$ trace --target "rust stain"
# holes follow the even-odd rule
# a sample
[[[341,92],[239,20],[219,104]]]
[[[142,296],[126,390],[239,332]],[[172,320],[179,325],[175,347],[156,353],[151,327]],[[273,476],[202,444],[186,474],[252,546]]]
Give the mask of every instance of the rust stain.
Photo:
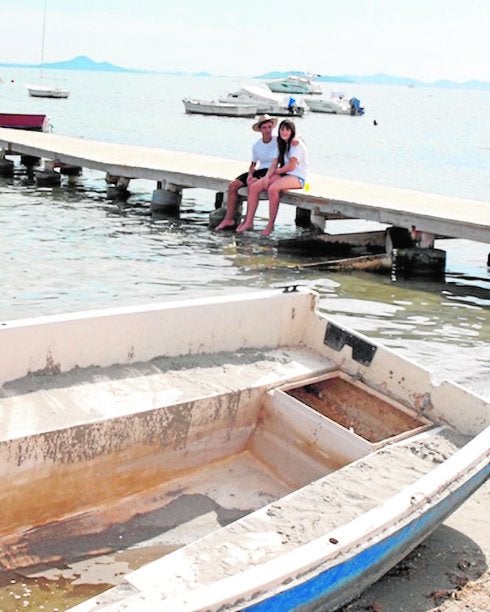
[[[388,399],[384,400],[339,377],[332,378],[288,391],[289,394],[346,428],[351,430],[368,441],[374,443],[421,426],[422,422],[399,410],[389,403]]]

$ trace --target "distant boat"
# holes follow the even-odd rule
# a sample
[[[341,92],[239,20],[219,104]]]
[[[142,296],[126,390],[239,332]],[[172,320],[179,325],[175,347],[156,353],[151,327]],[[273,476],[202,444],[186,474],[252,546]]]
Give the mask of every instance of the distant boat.
[[[254,117],[257,113],[257,106],[245,103],[225,102],[221,102],[217,100],[204,100],[188,98],[184,98],[182,101],[184,105],[186,113],[223,116],[236,117]]]
[[[305,101],[311,112],[315,112],[331,114],[340,114],[356,116],[363,115],[364,113],[364,108],[360,106],[360,100],[354,97],[349,99],[343,94],[337,92],[333,92],[330,98],[305,98]]]
[[[46,23],[47,5],[47,0],[45,0],[44,5],[42,37],[40,72],[40,83],[35,85],[27,85],[27,89],[30,96],[34,97],[51,98],[55,98],[60,99],[69,97],[70,91],[55,85],[50,85],[43,83],[44,50],[45,46]]]
[[[53,98],[68,98],[70,93],[69,90],[63,89],[59,87],[39,84],[40,85],[26,85],[30,96],[34,97]]]
[[[318,83],[313,81],[313,76],[302,76],[290,75],[282,79],[277,79],[266,82],[267,86],[274,92],[278,93],[299,94],[308,95],[315,94],[320,95],[323,93],[321,85]]]

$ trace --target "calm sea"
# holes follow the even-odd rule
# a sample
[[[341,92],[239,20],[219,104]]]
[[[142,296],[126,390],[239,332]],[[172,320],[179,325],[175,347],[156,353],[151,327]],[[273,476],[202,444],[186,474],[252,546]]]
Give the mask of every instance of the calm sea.
[[[490,275],[486,264],[490,246],[461,240],[438,241],[437,246],[447,250],[447,274],[444,282],[404,281],[359,273],[326,273],[297,268],[304,259],[278,253],[275,242],[252,234],[244,236],[211,232],[207,226],[209,213],[213,208],[214,194],[202,190],[186,191],[180,219],[155,218],[148,212],[153,184],[143,181],[131,182],[132,196],[124,206],[107,200],[103,174],[86,170],[74,184],[54,189],[39,189],[20,171],[13,179],[0,179],[0,221],[2,228],[0,280],[1,284],[0,320],[93,308],[265,288],[293,282],[309,286],[321,293],[321,305],[338,320],[381,340],[431,369],[438,378],[449,377],[487,396],[490,390]],[[482,200],[482,206],[490,206],[490,92],[454,90],[325,84],[325,91],[344,88],[349,96],[356,95],[367,109],[364,118],[311,114],[296,122],[308,145],[314,173]],[[38,81],[36,71],[0,69],[0,111],[46,113],[59,134],[242,159],[246,168],[254,138],[250,120],[185,115],[181,99],[186,96],[210,98],[237,88],[244,79],[57,71],[51,73],[72,91],[69,100],[38,100],[28,97],[25,84]],[[284,206],[275,238],[295,235],[292,209]]]

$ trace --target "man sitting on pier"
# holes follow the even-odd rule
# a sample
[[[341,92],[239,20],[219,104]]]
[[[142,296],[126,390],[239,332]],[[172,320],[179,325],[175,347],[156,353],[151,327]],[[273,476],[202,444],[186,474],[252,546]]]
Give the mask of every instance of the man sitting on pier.
[[[227,192],[227,204],[225,217],[216,228],[216,230],[230,229],[235,227],[235,214],[238,197],[238,190],[242,187],[247,186],[265,176],[267,170],[278,154],[276,137],[272,135],[272,131],[277,123],[277,119],[266,114],[258,117],[257,121],[253,124],[252,129],[257,132],[261,132],[261,138],[255,142],[252,148],[252,160],[250,164],[248,172],[242,174],[236,178],[229,184]]]

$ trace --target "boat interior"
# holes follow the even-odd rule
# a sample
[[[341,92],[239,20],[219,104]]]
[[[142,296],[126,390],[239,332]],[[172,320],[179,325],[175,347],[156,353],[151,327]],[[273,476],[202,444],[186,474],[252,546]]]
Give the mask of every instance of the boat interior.
[[[198,539],[361,458],[387,444],[428,428],[429,422],[337,370],[335,365],[304,349],[211,355],[208,360],[194,357],[171,359],[157,359],[148,364],[81,369],[51,376],[33,375],[4,385],[0,402],[3,416],[1,451],[2,475],[0,533],[0,566],[5,570],[15,571],[80,563],[84,559],[130,558],[132,569]],[[115,575],[108,579],[109,584],[117,583]],[[141,399],[151,397],[151,405]]]

